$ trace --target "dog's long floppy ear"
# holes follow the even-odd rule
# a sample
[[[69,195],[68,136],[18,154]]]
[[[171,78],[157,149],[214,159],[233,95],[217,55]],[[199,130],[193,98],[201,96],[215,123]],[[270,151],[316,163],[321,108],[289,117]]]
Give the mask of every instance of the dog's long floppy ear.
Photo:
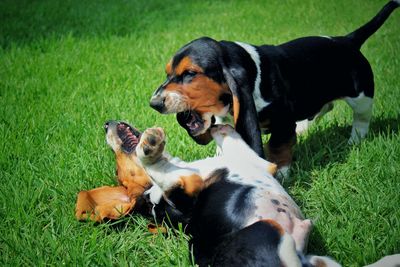
[[[235,128],[235,130],[240,134],[243,139],[260,157],[265,158],[262,143],[261,135],[256,108],[249,86],[244,74],[244,70],[240,66],[229,68],[223,66],[223,74],[226,82],[232,93],[232,106]]]
[[[100,222],[106,219],[116,220],[126,215],[132,210],[136,203],[136,199],[129,196],[126,188],[122,186],[113,187],[106,186],[86,191],[79,192],[77,199],[75,216],[79,220],[85,220],[89,219],[93,221]]]

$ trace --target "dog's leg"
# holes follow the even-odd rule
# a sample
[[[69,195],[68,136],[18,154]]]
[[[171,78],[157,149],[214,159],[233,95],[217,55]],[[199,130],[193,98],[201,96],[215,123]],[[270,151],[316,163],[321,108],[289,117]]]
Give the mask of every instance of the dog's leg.
[[[297,218],[293,218],[293,229],[292,236],[295,241],[297,251],[305,252],[306,251],[309,237],[312,227],[312,223],[310,219],[302,220]]]
[[[187,195],[192,196],[200,192],[203,187],[204,182],[197,169],[188,167],[188,164],[176,158],[172,160],[168,154],[164,152],[165,144],[165,134],[162,128],[149,128],[144,131],[136,148],[137,156],[153,181],[158,187],[154,186],[145,193],[150,195],[151,202],[157,204],[163,195],[167,192],[177,187],[182,188]]]
[[[341,265],[333,259],[329,257],[325,256],[308,256],[308,263],[315,267],[341,267]]]
[[[370,121],[372,115],[373,99],[364,95],[362,92],[358,97],[354,98],[350,98],[348,97],[344,99],[353,110],[353,123],[352,127],[351,136],[348,142],[350,144],[358,144],[367,135],[369,127]]]
[[[228,124],[234,127],[234,125],[233,118],[230,116],[221,117],[219,116],[215,116],[215,125],[224,124]],[[222,149],[218,146],[217,145],[215,156],[222,156],[223,154],[223,153]]]
[[[288,178],[289,175],[290,165],[292,161],[293,149],[294,144],[295,145],[296,141],[295,124],[293,123],[292,129],[288,128],[284,128],[283,127],[284,131],[276,131],[272,132],[267,148],[268,152],[268,160],[278,165],[277,177],[280,179]]]
[[[308,119],[303,120],[296,123],[296,132],[297,134],[301,134],[308,130],[309,127],[316,122],[317,122],[327,113],[333,109],[334,105],[334,103],[333,102],[329,102],[323,106],[319,113],[316,114],[312,120]]]
[[[309,127],[310,127],[312,123],[313,125],[314,120],[305,119],[297,122],[296,123],[296,132],[297,134],[301,134],[307,131]]]
[[[137,156],[142,163],[142,164],[146,166],[150,166],[154,164],[162,158],[164,150],[165,144],[165,136],[164,131],[160,128],[149,128],[144,131],[138,145],[136,149]]]

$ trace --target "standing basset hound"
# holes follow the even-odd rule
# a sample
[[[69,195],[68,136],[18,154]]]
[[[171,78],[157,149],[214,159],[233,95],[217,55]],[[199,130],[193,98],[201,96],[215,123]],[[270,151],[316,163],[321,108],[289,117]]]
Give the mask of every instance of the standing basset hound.
[[[372,113],[374,90],[373,72],[368,61],[360,52],[360,48],[367,39],[378,30],[389,16],[400,5],[400,0],[392,0],[386,4],[374,18],[363,26],[348,35],[336,37],[305,37],[275,46],[269,45],[257,46],[240,42],[218,41],[205,37],[192,41],[181,48],[166,66],[167,79],[154,93],[150,102],[151,107],[162,113],[177,113],[177,120],[195,141],[201,144],[206,144],[212,140],[210,130],[216,119],[232,114],[235,128],[242,137],[259,156],[264,156],[260,132],[271,133],[267,148],[269,160],[277,164],[283,175],[287,174],[292,158],[292,148],[296,141],[296,121],[299,127],[305,126],[310,121],[333,108],[333,100],[344,99],[353,110],[353,124],[349,143],[358,143],[367,134]]]
[[[155,206],[161,201],[165,201],[178,210],[183,203],[172,200],[176,191],[182,192],[195,199],[192,209],[187,209],[186,215],[189,216],[188,233],[192,236],[190,243],[193,252],[195,263],[201,266],[334,266],[341,266],[328,257],[311,256],[307,257],[303,255],[312,225],[311,221],[304,218],[298,206],[271,173],[276,172],[276,165],[261,158],[245,143],[237,132],[230,125],[218,125],[211,128],[211,134],[223,155],[192,162],[185,162],[177,158],[172,158],[164,151],[165,143],[165,134],[161,128],[150,128],[144,131],[136,148],[136,154],[154,184],[146,193],[151,201]]]

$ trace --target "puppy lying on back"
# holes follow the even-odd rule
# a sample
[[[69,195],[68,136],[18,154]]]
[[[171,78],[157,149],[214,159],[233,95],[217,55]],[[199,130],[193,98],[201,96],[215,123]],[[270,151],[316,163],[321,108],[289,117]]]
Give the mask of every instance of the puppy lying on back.
[[[311,221],[304,218],[298,206],[271,174],[276,170],[276,165],[262,159],[242,140],[240,136],[232,127],[219,125],[211,130],[211,134],[222,152],[220,156],[188,163],[175,158],[171,159],[164,151],[165,141],[165,134],[161,128],[151,128],[146,130],[141,137],[136,149],[137,157],[141,162],[155,185],[146,192],[149,196],[151,202],[156,205],[163,199],[172,206],[179,210],[182,203],[171,200],[176,190],[180,190],[189,196],[195,198],[194,206],[190,209],[188,231],[191,236],[190,244],[193,251],[195,263],[203,266],[340,266],[331,259],[324,257],[304,257],[303,254],[312,225]]]
[[[131,212],[134,208],[138,211],[142,211],[142,209],[146,209],[146,204],[142,198],[143,192],[151,186],[150,179],[142,167],[136,157],[135,149],[140,137],[140,132],[126,123],[122,122],[110,121],[104,125],[107,143],[112,149],[115,154],[116,160],[117,179],[120,186],[113,187],[109,186],[105,186],[88,191],[82,191],[78,194],[75,217],[79,220],[84,220],[89,219],[99,222],[105,219],[117,219]]]

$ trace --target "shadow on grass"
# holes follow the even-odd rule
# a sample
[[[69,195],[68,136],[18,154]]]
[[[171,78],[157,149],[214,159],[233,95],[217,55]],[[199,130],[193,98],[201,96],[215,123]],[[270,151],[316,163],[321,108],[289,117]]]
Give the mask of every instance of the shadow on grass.
[[[149,33],[155,33],[177,27],[177,23],[184,26],[186,20],[192,20],[190,11],[193,4],[189,2],[179,2],[170,0],[128,1],[119,0],[113,1],[100,0],[96,1],[80,1],[76,0],[66,1],[53,1],[49,0],[41,1],[15,1],[10,0],[0,3],[0,18],[2,22],[0,29],[0,47],[7,48],[11,46],[27,45],[38,40],[44,40],[50,37],[58,38],[67,35],[78,37],[94,37],[125,36],[134,33],[144,36]]]
[[[284,183],[286,187],[294,184],[299,177],[302,180],[300,186],[307,187],[312,183],[311,179],[313,170],[323,168],[332,162],[341,163],[345,163],[347,159],[348,155],[352,148],[347,142],[351,131],[351,125],[346,126],[332,126],[321,131],[314,131],[304,138],[300,138],[301,140],[296,147],[295,156],[296,158],[293,165],[292,176],[293,178],[289,181]],[[389,136],[392,134],[398,134],[400,129],[400,116],[393,118],[383,118],[381,117],[375,118],[371,121],[369,134],[366,140],[372,140],[377,136],[382,135]],[[319,255],[327,255],[329,252],[326,247],[325,240],[317,227],[312,229],[308,250]],[[303,203],[297,200],[299,205],[303,207]]]
[[[325,256],[329,254],[329,252],[326,246],[325,240],[321,234],[318,228],[314,227],[311,232],[309,239],[309,241],[307,251],[308,251],[307,254],[315,254],[321,256]]]
[[[347,141],[350,136],[351,130],[351,125],[347,126],[332,126],[321,131],[314,131],[304,138],[300,137],[300,141],[295,148],[294,163],[292,175],[295,178],[298,174],[305,178],[301,181],[305,184],[309,184],[312,170],[326,167],[329,163],[344,163],[347,159],[347,157],[353,146],[347,144]],[[366,140],[372,140],[377,136],[383,134],[387,135],[399,133],[400,125],[400,116],[393,118],[385,118],[381,117],[373,118],[370,125],[369,133]],[[293,179],[284,185],[290,185],[297,179]]]

